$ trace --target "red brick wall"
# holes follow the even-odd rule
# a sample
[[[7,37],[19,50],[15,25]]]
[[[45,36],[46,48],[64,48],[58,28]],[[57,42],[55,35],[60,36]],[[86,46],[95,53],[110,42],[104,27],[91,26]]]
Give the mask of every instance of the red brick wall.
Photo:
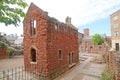
[[[30,54],[31,48],[36,48],[37,52],[37,64],[39,67],[38,72],[42,69],[41,68],[44,70],[42,71],[46,73],[47,71],[48,73],[47,68],[48,70],[46,63],[47,65],[47,16],[43,11],[38,8],[33,4],[32,4],[29,9],[27,13],[27,16],[25,20],[24,21],[24,61],[25,65],[28,69],[32,66],[29,65],[36,65],[36,64],[31,64],[31,57],[30,59],[31,55]],[[33,20],[31,19],[36,19],[37,22],[36,33],[34,36],[30,36],[30,20]],[[42,65],[45,64],[44,67],[43,69],[42,66]]]
[[[6,48],[0,48],[0,59],[4,59],[8,57],[7,53],[6,52]]]
[[[109,52],[109,67],[110,67],[114,74],[114,80],[120,80],[120,73],[119,75],[120,71],[120,54],[119,56],[120,53],[118,52],[113,51]]]
[[[109,52],[109,66],[112,70],[113,68],[113,53],[112,52],[113,51]]]
[[[31,66],[29,65],[35,66],[33,65],[37,65],[40,67],[36,70],[39,72],[41,71],[41,68],[43,69],[42,72],[46,73],[47,75],[59,70],[60,70],[65,67],[68,67],[69,65],[68,59],[69,53],[72,53],[73,51],[74,57],[74,63],[77,63],[78,61],[78,31],[65,24],[60,22],[53,18],[51,18],[46,14],[47,13],[41,10],[41,9],[37,7],[33,4],[32,3],[27,13],[27,16],[25,20],[24,21],[24,61],[26,68],[26,69],[30,69]],[[36,31],[36,35],[35,35],[31,37],[30,34],[30,20],[32,19],[36,19],[37,23]],[[32,47],[36,48],[37,54],[37,63],[35,64],[31,64],[30,53],[31,53],[30,51]],[[58,57],[58,50],[61,50],[62,54],[62,58],[61,61]],[[55,30],[55,24],[57,23],[59,25],[58,30]]]
[[[89,29],[85,28],[87,29],[84,29],[84,36],[89,36]]]
[[[112,39],[106,39],[106,41],[101,45],[95,45],[91,39],[84,39],[83,37],[82,44],[79,45],[80,52],[81,51],[91,53],[107,53],[108,51],[108,47],[111,43],[110,40]],[[107,46],[107,44],[108,44],[108,45]]]
[[[70,52],[71,54],[73,51],[74,57],[74,62],[77,63],[78,61],[78,34],[77,30],[75,30],[64,24],[57,21],[57,20],[52,19],[50,20],[49,20],[48,35],[48,46],[47,50],[48,52],[49,72],[55,71],[61,69],[61,68],[69,66],[69,62],[68,58]],[[58,58],[58,52],[59,48],[62,52],[62,58],[60,61]],[[59,26],[60,27],[56,30],[54,26],[55,24],[56,22]],[[65,27],[65,31],[64,29]]]

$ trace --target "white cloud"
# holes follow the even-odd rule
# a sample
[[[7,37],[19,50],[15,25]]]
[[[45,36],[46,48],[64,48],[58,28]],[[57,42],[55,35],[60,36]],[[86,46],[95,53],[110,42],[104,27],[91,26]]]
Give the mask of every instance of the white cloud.
[[[83,25],[89,23],[98,19],[107,17],[112,13],[117,10],[120,9],[120,0],[43,0],[45,1],[41,0],[38,0],[34,1],[36,0],[32,1],[34,0],[29,0],[29,2],[31,1],[44,10],[48,11],[50,16],[57,18],[58,20],[64,22],[64,18],[65,20],[66,16],[70,16],[72,19],[73,24],[77,26]]]
[[[119,9],[120,9],[120,0],[27,0],[25,1],[29,3],[30,4],[32,2],[45,11],[47,11],[49,14],[49,16],[54,17],[60,21],[63,22],[65,21],[66,16],[70,16],[72,18],[72,22],[76,27],[87,24],[88,23],[92,22],[99,19],[107,17],[115,11]],[[17,30],[16,33],[19,33]],[[11,31],[10,29],[9,32]]]

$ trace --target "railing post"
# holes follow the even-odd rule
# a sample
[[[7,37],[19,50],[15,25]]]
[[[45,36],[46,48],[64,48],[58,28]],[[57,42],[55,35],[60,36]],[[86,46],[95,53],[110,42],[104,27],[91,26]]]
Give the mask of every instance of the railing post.
[[[3,80],[5,80],[5,71],[3,71]]]

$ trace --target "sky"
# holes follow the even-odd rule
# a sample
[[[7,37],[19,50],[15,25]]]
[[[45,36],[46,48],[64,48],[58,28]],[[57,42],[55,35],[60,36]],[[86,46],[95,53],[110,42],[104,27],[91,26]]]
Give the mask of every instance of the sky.
[[[83,29],[85,28],[89,28],[90,32],[90,35],[92,35],[96,33],[101,34],[105,34],[109,36],[111,35],[110,22],[110,15],[114,12],[120,9],[120,0],[25,0],[28,4],[29,6],[31,2],[32,2],[38,6],[40,8],[45,11],[47,11],[49,16],[57,19],[61,22],[65,22],[65,18],[68,16],[72,18],[72,24],[77,27],[79,32],[83,33]],[[23,27],[22,22],[21,22],[19,27],[15,27],[14,25],[7,26],[7,28],[4,24],[0,24],[0,32],[3,32],[9,34],[16,34],[20,35],[23,34]],[[23,11],[27,12],[28,7]]]

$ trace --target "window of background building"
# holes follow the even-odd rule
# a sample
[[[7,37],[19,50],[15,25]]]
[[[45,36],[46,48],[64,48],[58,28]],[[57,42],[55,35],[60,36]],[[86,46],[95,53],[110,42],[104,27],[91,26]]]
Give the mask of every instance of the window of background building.
[[[117,51],[119,51],[119,43],[115,43],[116,52]]]
[[[114,24],[114,28],[118,28],[118,24]]]
[[[118,31],[115,31],[114,34],[114,36],[118,36],[119,35]]]
[[[114,21],[118,19],[118,16],[114,16],[113,19]]]

